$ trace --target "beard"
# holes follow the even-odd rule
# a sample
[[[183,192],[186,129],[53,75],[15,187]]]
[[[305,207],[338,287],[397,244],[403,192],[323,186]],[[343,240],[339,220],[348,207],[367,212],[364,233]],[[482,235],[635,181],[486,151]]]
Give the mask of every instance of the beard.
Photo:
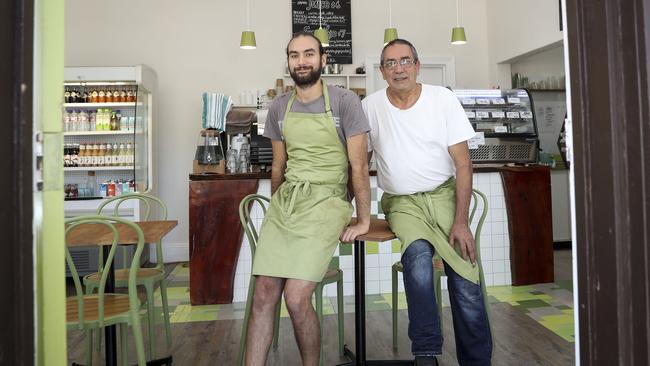
[[[290,75],[294,82],[297,87],[304,88],[309,87],[315,84],[319,79],[321,74],[322,68],[322,64],[320,61],[317,69],[310,66],[308,67],[300,67],[290,70]],[[309,73],[305,75],[300,75],[296,72],[299,70],[303,70],[305,69],[312,69]]]

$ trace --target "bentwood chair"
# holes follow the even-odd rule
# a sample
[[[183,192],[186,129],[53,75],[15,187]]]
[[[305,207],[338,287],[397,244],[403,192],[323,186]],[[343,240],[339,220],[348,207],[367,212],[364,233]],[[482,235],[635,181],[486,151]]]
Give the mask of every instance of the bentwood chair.
[[[333,269],[331,264],[323,279],[316,287],[315,292],[316,311],[320,325],[321,339],[320,365],[324,365],[324,357],[322,349],[323,339],[323,328],[322,324],[323,318],[323,289],[325,285],[336,282],[337,284],[338,329],[339,337],[339,355],[344,356],[344,321],[343,284],[343,273],[336,265]],[[250,212],[256,203],[260,206],[265,215],[270,199],[261,195],[252,194],[244,198],[240,203],[239,210],[240,220],[249,242],[251,250],[252,258],[254,258],[259,235],[251,218]],[[254,291],[255,287],[255,277],[251,275],[248,291],[245,313],[240,342],[238,357],[238,365],[243,365],[244,361],[246,342],[247,329],[251,311]],[[278,345],[280,313],[280,303],[278,303],[274,325],[273,348],[277,349]]]
[[[488,204],[487,197],[479,190],[473,188],[472,195],[472,203],[469,221],[470,227],[474,221],[477,210],[482,209],[481,214],[477,222],[474,235],[476,246],[477,263],[479,268],[479,278],[486,310],[489,314],[487,295],[483,270],[480,257],[480,236],[483,225],[488,212]],[[398,291],[398,272],[403,272],[403,266],[400,260],[392,265],[392,328],[393,350],[398,350],[397,336],[398,330],[398,303],[397,299]],[[436,254],[433,260],[435,291],[441,330],[442,328],[442,304],[441,277],[445,275],[443,260]]]
[[[167,348],[171,348],[172,341],[170,321],[162,246],[160,240],[156,244],[156,266],[151,268],[139,268],[136,281],[138,286],[144,286],[147,298],[149,344],[150,359],[155,359],[155,326],[156,316],[154,308],[154,287],[159,282],[163,311],[163,316],[166,335]],[[117,216],[121,205],[126,201],[137,200],[141,202],[144,212],[142,216],[142,221],[148,221],[152,214],[152,208],[160,210],[160,220],[167,220],[167,208],[163,201],[156,197],[142,193],[131,193],[112,198],[105,201],[97,208],[97,215],[105,214],[110,210],[106,207],[114,202],[115,206],[112,211],[112,216]],[[99,271],[85,276],[83,280],[87,293],[91,293],[98,287],[99,281],[103,273],[102,260],[102,252],[99,251]],[[127,266],[127,251],[123,250],[122,260],[123,269],[115,269],[115,287],[127,287],[130,272]]]
[[[86,365],[92,365],[92,330],[100,331],[104,327],[119,324],[120,336],[120,346],[123,365],[127,365],[128,359],[127,334],[128,326],[132,327],[135,342],[138,365],[146,365],[140,320],[140,303],[137,292],[136,277],[144,244],[144,236],[140,227],[130,221],[119,218],[95,215],[89,215],[76,217],[66,220],[67,225],[65,232],[67,238],[70,233],[86,224],[104,225],[112,232],[113,236],[109,254],[105,265],[109,268],[114,259],[115,253],[120,239],[118,232],[113,223],[119,223],[126,224],[137,233],[138,240],[127,280],[128,294],[105,293],[105,288],[108,277],[108,271],[104,271],[99,279],[97,294],[84,294],[75,266],[67,246],[65,250],[66,262],[72,275],[76,292],[76,296],[66,298],[66,320],[68,329],[86,330],[87,336],[87,344]]]

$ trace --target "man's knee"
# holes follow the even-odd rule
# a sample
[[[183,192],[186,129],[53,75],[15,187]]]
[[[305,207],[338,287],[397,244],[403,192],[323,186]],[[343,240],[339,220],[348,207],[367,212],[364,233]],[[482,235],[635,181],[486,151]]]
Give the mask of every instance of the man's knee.
[[[290,314],[297,314],[302,313],[312,307],[311,301],[313,292],[313,286],[286,286],[284,293],[285,303]]]
[[[281,296],[282,288],[282,280],[278,278],[260,276],[256,278],[253,305],[254,309],[261,310],[270,307],[275,307]]]

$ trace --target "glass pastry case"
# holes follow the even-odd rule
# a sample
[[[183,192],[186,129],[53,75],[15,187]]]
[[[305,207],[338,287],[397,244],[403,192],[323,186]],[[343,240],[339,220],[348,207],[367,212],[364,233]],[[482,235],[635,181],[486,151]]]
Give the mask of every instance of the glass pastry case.
[[[536,163],[539,143],[537,125],[534,112],[533,101],[527,89],[513,89],[509,90],[494,89],[490,90],[453,90],[478,136],[474,143],[470,143],[470,155],[473,163]]]

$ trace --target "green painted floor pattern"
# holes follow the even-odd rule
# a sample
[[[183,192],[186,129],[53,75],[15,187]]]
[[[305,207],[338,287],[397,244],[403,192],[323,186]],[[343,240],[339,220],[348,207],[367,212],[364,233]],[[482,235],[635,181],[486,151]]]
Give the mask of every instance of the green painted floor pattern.
[[[572,285],[570,280],[553,283],[539,284],[524,286],[502,286],[488,287],[488,302],[493,303],[508,303],[567,341],[574,342],[573,304]],[[168,300],[170,308],[170,319],[172,323],[176,323],[233,319],[244,319],[245,302],[228,304],[192,306],[189,299],[189,268],[187,262],[176,266],[168,278]],[[366,295],[366,311],[372,311],[391,310],[392,294]],[[324,315],[336,314],[336,298],[325,297],[323,307]],[[344,300],[344,313],[354,313],[354,296],[346,296]],[[398,293],[398,309],[402,310],[408,308],[404,293]],[[161,315],[162,309],[159,288],[155,294],[155,305],[157,309],[157,315]],[[289,317],[286,307],[283,301],[281,311],[281,317]],[[443,306],[449,306],[448,296],[445,291],[443,295]]]

